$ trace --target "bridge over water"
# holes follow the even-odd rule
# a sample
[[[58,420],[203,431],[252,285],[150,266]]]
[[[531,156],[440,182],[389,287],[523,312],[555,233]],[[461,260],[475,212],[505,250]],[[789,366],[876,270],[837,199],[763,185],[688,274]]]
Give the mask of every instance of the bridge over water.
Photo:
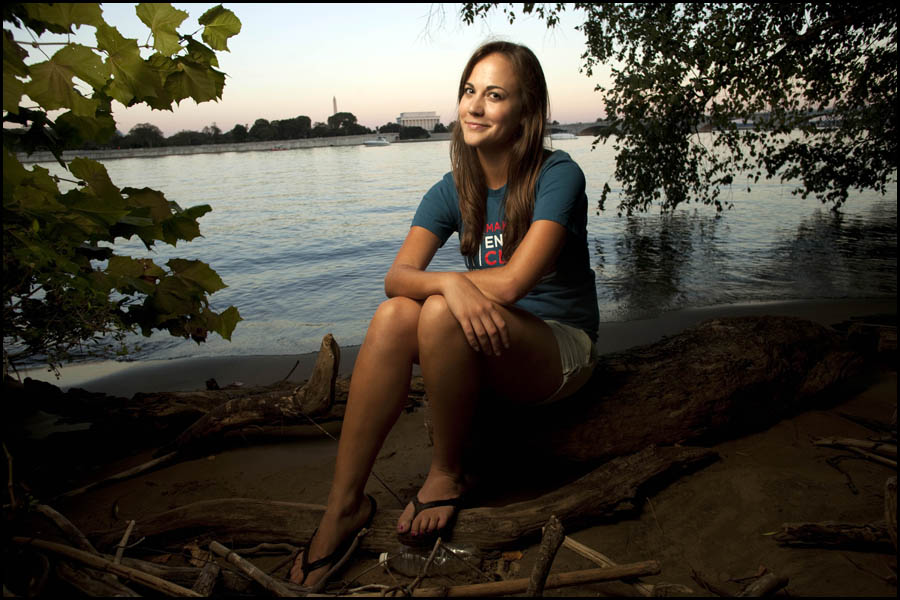
[[[595,122],[591,122],[575,123],[554,125],[550,126],[553,130],[562,130],[577,135],[597,135],[600,129],[604,128],[608,122],[604,121],[597,121]]]

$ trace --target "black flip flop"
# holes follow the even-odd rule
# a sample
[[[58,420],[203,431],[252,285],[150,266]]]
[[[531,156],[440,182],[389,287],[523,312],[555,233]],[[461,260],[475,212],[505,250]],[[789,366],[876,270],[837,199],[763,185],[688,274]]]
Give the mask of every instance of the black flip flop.
[[[458,514],[464,503],[464,496],[422,503],[416,494],[411,500],[414,508],[414,513],[410,523],[423,511],[428,509],[449,506],[455,509],[448,520],[444,527],[414,536],[409,532],[398,533],[397,537],[400,542],[407,546],[418,548],[433,546],[439,536],[443,541],[448,541],[455,523]]]
[[[314,592],[322,589],[330,578],[347,558],[354,552],[357,546],[360,533],[365,529],[370,528],[376,512],[377,504],[372,495],[366,494],[370,502],[370,512],[364,525],[358,530],[347,536],[333,552],[326,556],[309,563],[307,558],[312,540],[317,532],[317,528],[303,548],[303,555],[301,561],[301,569],[302,577],[300,585],[306,580],[308,574],[323,567],[334,565],[319,582],[312,587],[310,591]]]

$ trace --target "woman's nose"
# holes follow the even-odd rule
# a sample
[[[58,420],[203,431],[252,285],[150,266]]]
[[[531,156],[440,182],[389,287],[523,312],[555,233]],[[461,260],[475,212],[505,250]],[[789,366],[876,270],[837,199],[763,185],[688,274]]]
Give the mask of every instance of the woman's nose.
[[[470,101],[467,108],[469,113],[475,115],[479,115],[483,114],[483,100],[479,97],[473,97]]]

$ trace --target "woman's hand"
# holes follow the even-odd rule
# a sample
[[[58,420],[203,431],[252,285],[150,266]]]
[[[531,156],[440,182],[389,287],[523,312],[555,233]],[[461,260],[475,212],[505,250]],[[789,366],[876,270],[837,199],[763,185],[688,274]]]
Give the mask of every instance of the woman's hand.
[[[469,344],[476,352],[481,351],[488,355],[500,356],[502,351],[510,347],[507,326],[496,304],[485,296],[474,284],[461,273],[449,273],[448,283],[442,293],[450,311],[460,324]]]

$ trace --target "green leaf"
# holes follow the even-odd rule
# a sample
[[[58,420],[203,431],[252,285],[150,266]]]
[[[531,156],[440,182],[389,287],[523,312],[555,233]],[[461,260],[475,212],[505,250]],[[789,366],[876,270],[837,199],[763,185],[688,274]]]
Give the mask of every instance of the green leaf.
[[[215,100],[221,97],[224,86],[224,75],[220,72],[185,58],[176,59],[177,71],[167,77],[165,84],[165,89],[177,103],[186,98],[192,98],[198,103],[210,100]]]
[[[202,288],[205,292],[210,294],[227,287],[215,271],[206,264],[199,260],[171,259],[166,263],[172,272],[182,279],[192,283]]]
[[[59,135],[71,143],[78,145],[88,141],[105,143],[112,138],[116,131],[116,124],[113,118],[108,114],[102,114],[99,110],[97,115],[86,117],[77,116],[74,112],[70,111],[65,113],[56,119],[55,128]]]
[[[241,31],[241,22],[232,11],[225,9],[221,4],[205,12],[199,19],[199,23],[205,26],[201,36],[204,42],[215,50],[223,50],[228,51],[227,44],[227,40]]]
[[[56,26],[47,28],[56,33],[73,33],[72,26],[88,25],[96,27],[103,23],[102,12],[98,3],[25,3],[25,9],[31,18],[41,21],[46,25]]]
[[[231,306],[218,315],[216,326],[209,328],[230,342],[232,334],[238,322],[243,320],[239,313],[238,308]]]
[[[108,239],[109,227],[117,222],[128,213],[121,198],[111,200],[99,197],[92,193],[85,193],[90,189],[86,187],[85,191],[79,190],[73,190],[64,195],[63,199],[73,215],[78,215],[89,218],[92,222],[101,227],[99,230],[95,227],[88,228],[87,223],[82,220],[72,222],[89,233],[101,235],[103,239]]]
[[[29,71],[23,60],[29,54],[15,42],[9,30],[3,30],[3,109],[14,114],[18,114],[18,105],[24,92],[24,83],[18,79],[28,77]]]
[[[140,3],[136,9],[137,16],[151,29],[154,39],[154,47],[161,53],[165,55],[172,55],[178,53],[181,49],[179,42],[180,37],[176,30],[189,15],[185,12],[175,9],[169,3]]]
[[[106,83],[109,77],[109,69],[100,56],[91,49],[83,45],[70,43],[55,53],[52,59],[56,64],[67,67],[78,77],[96,89],[102,88]]]
[[[152,219],[153,223],[159,223],[173,216],[172,212],[163,194],[159,191],[148,188],[143,188],[139,189],[127,187],[122,189],[122,193],[126,195],[126,200],[129,206],[149,209],[149,213]]]
[[[80,116],[94,116],[99,105],[99,100],[86,98],[75,89],[72,79],[77,73],[69,64],[80,51],[67,51],[68,45],[54,55],[50,60],[35,64],[30,67],[31,81],[25,84],[25,93],[47,111],[62,108],[71,108],[74,113]],[[90,67],[84,64],[84,74],[91,77]],[[88,50],[91,55],[96,56]]]
[[[70,164],[70,171],[75,175],[86,182],[88,190],[98,198],[114,205],[116,209],[124,209],[124,202],[119,189],[112,183],[104,166],[99,162],[81,157],[77,157]]]
[[[187,47],[188,57],[195,61],[204,65],[218,67],[219,65],[215,52],[207,46],[196,40],[190,34],[183,37],[187,42]]]
[[[163,92],[157,73],[141,58],[137,40],[125,38],[113,27],[104,24],[97,28],[96,38],[99,48],[108,54],[106,62],[113,79],[107,87],[107,93],[125,106],[129,106],[136,97],[140,101],[148,97],[158,97]]]
[[[15,155],[6,148],[8,147],[4,144],[2,157],[3,189],[3,194],[4,198],[12,193],[12,187],[20,184],[27,176],[28,172]]]

